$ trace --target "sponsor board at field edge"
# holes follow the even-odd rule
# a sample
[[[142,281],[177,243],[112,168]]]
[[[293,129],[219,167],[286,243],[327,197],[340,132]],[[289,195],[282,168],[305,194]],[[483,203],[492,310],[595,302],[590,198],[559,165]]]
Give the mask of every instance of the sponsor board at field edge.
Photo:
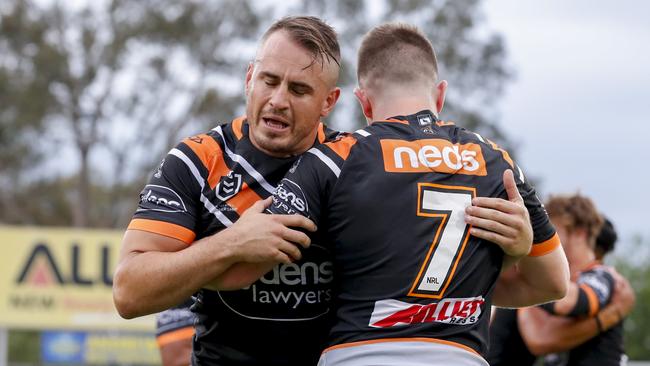
[[[68,365],[73,364],[123,364],[154,365],[160,364],[159,351],[154,337],[147,333],[108,334],[104,332],[54,331],[46,331],[41,333],[41,360],[48,364]]]
[[[62,228],[45,228],[0,226],[0,327],[43,329],[116,329],[146,331],[153,331],[155,322],[152,316],[128,320],[121,319],[115,310],[112,299],[112,274],[117,262],[120,243],[123,232],[112,230],[85,230]]]

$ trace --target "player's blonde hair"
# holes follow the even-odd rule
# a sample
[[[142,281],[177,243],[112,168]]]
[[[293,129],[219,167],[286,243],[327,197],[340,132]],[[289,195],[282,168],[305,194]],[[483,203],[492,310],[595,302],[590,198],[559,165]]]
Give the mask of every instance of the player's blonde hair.
[[[552,195],[545,205],[547,211],[550,218],[557,222],[560,222],[570,232],[576,229],[585,229],[589,245],[594,248],[596,238],[602,227],[604,220],[591,199],[577,193],[573,195]]]

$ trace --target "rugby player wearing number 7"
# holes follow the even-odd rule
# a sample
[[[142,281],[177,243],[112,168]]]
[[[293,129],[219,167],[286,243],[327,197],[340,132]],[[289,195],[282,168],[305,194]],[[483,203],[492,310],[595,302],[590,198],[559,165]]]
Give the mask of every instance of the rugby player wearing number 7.
[[[330,246],[333,252],[336,283],[334,287],[336,318],[329,337],[329,347],[322,354],[319,365],[486,365],[487,337],[491,304],[514,306],[554,300],[564,297],[568,282],[568,267],[556,233],[533,189],[505,151],[480,135],[438,119],[444,100],[447,82],[437,80],[437,66],[433,48],[424,35],[414,27],[401,24],[386,24],[371,30],[365,37],[359,51],[357,97],[370,126],[333,142],[314,147],[301,157],[278,187],[270,209],[273,213],[302,214],[313,220],[319,228],[311,242]],[[507,215],[498,211],[518,210],[523,206],[528,209],[533,232],[532,247],[529,240],[502,240],[514,231],[512,222],[498,222]],[[495,287],[505,261],[517,261],[515,273]],[[498,247],[484,239],[502,243]]]

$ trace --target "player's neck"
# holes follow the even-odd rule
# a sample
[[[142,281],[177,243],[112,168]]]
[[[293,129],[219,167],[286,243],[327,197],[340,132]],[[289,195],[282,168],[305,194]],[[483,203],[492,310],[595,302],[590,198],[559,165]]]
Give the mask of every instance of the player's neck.
[[[402,95],[398,96],[391,95],[379,98],[378,97],[373,105],[373,121],[385,120],[395,116],[401,116],[413,114],[423,110],[431,110],[437,118],[437,113],[435,103],[430,97],[426,97]]]
[[[584,255],[580,256],[580,258],[577,258],[574,267],[575,268],[577,272],[581,272],[593,265],[596,260],[595,254],[591,251],[585,251]]]

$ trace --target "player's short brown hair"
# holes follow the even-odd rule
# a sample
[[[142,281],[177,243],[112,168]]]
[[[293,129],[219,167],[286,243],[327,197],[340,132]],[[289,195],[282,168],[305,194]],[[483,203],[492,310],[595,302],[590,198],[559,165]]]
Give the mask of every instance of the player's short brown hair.
[[[565,226],[566,230],[570,232],[576,229],[584,229],[588,236],[588,241],[592,248],[595,244],[595,240],[603,224],[603,218],[596,208],[592,200],[577,193],[573,195],[557,195],[551,196],[545,205],[549,217]]]
[[[407,83],[429,77],[431,82],[435,82],[438,72],[436,56],[433,47],[428,39],[416,26],[400,23],[387,23],[374,28],[364,36],[358,54],[357,74],[359,82],[366,80],[371,82],[380,79],[385,81],[389,84],[394,83]]]
[[[262,44],[271,34],[281,30],[286,31],[292,39],[312,54],[314,58],[314,62],[318,61],[323,66],[326,60],[334,61],[340,68],[340,49],[336,33],[334,29],[319,18],[311,16],[288,16],[279,20],[272,24],[262,37]]]

